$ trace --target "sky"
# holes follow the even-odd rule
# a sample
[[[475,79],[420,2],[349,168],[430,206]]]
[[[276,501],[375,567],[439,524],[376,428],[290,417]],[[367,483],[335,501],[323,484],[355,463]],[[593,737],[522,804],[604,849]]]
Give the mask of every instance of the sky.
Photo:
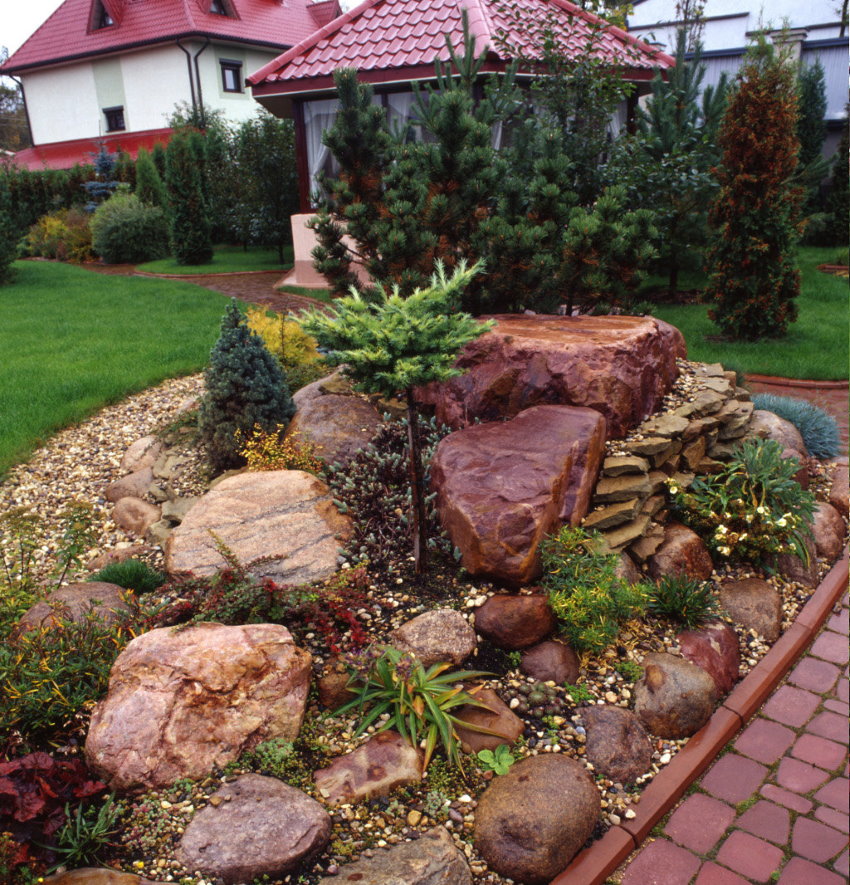
[[[6,46],[11,54],[62,4],[61,0],[0,0],[0,46]]]

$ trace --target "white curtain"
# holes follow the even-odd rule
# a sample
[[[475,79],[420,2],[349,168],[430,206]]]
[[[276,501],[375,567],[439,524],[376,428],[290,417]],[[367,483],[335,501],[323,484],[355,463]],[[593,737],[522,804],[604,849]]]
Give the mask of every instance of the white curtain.
[[[311,185],[311,193],[318,190],[317,176],[320,171],[330,171],[328,167],[332,159],[330,151],[322,140],[323,133],[333,125],[339,106],[338,99],[308,101],[303,104],[309,178]]]
[[[414,96],[411,90],[403,92],[395,92],[387,94],[387,114],[390,131],[394,133],[403,131],[407,126],[411,119],[413,111]]]

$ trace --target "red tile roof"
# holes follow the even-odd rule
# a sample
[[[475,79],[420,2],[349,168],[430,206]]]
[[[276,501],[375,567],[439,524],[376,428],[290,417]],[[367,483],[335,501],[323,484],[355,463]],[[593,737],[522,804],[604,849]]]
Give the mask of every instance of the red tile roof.
[[[353,67],[364,73],[432,65],[436,57],[447,62],[449,57],[445,39],[448,34],[456,50],[462,47],[462,11],[466,9],[478,51],[489,45],[493,61],[506,60],[493,39],[504,32],[510,44],[530,53],[534,49],[529,34],[501,11],[499,0],[366,0],[358,6],[329,23],[249,77],[257,95],[301,91],[307,85],[305,81],[328,78],[337,67]],[[583,52],[594,27],[606,25],[594,54],[635,74],[672,66],[675,60],[619,28],[608,25],[596,16],[565,0],[515,0],[522,14],[541,18],[553,12],[561,24],[561,38],[577,54]]]
[[[280,49],[300,42],[340,12],[337,0],[327,0],[314,6],[309,0],[225,0],[235,17],[209,13],[210,0],[66,0],[0,69],[9,73],[168,40],[197,35],[269,46]],[[113,26],[92,30],[95,9],[102,2],[114,22]]]
[[[77,164],[92,163],[92,154],[96,154],[103,143],[110,152],[125,151],[135,159],[140,148],[152,149],[157,142],[167,144],[173,131],[168,128],[131,133],[118,133],[97,138],[79,139],[38,145],[15,153],[11,159],[15,164],[30,170],[39,170],[44,168],[59,169],[68,169]]]

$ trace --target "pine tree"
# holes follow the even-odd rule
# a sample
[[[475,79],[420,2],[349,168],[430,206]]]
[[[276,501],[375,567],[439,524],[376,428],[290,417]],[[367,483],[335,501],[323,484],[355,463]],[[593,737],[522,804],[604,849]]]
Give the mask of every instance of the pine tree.
[[[389,294],[380,287],[373,302],[367,302],[354,290],[351,295],[336,300],[329,312],[315,311],[301,315],[302,328],[330,352],[326,359],[333,365],[344,365],[346,374],[355,380],[358,389],[392,398],[402,392],[407,404],[409,470],[412,499],[413,546],[417,574],[427,570],[427,549],[425,499],[418,414],[414,394],[415,387],[433,382],[444,381],[461,373],[454,365],[457,354],[465,344],[487,331],[491,324],[476,322],[471,316],[457,311],[461,293],[480,269],[479,265],[468,267],[462,260],[449,278],[439,261],[427,287],[416,289],[404,299],[396,285]]]
[[[242,464],[239,454],[240,443],[258,424],[264,431],[271,431],[290,420],[295,410],[283,373],[277,360],[266,348],[261,338],[249,330],[234,298],[229,305],[222,321],[220,336],[211,353],[210,364],[205,373],[206,392],[202,400],[199,415],[199,429],[213,467],[222,470]]]
[[[146,149],[141,148],[138,153],[136,161],[136,184],[135,193],[142,203],[166,209],[168,202],[167,191],[151,155]]]
[[[208,263],[213,257],[210,221],[202,187],[199,159],[193,149],[190,137],[184,133],[177,133],[170,142],[166,154],[166,185],[168,190],[171,228],[171,247],[178,264],[190,265]]]
[[[659,263],[668,272],[668,293],[672,296],[677,290],[682,261],[689,249],[704,242],[706,234],[706,208],[717,186],[710,170],[719,160],[716,135],[726,104],[727,82],[724,74],[716,87],[709,87],[699,96],[706,68],[701,63],[701,45],[696,43],[692,58],[686,57],[690,31],[682,26],[677,33],[676,63],[664,80],[658,73],[652,83],[652,93],[644,109],[638,109],[638,135],[627,143],[620,166],[630,166],[625,175],[637,184],[636,190],[642,197],[641,204],[650,201],[657,211],[656,225],[660,233],[661,251]]]
[[[709,281],[706,292],[714,305],[708,314],[726,336],[751,340],[784,335],[797,315],[795,300],[800,290],[800,277],[793,257],[800,230],[799,220],[802,191],[792,181],[798,163],[799,143],[796,137],[797,101],[794,73],[789,63],[761,37],[745,58],[718,135],[724,158],[718,172],[720,188],[709,214],[717,233],[708,258]]]

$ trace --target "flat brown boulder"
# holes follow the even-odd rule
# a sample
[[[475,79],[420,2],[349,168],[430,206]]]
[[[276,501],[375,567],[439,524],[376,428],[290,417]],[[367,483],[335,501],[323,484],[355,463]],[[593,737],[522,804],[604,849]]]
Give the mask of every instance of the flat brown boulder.
[[[154,435],[148,435],[137,440],[128,447],[122,459],[119,469],[122,474],[130,474],[147,467],[152,467],[164,450],[163,443]]]
[[[433,828],[414,841],[401,843],[385,851],[377,851],[373,856],[342,866],[338,875],[323,877],[317,885],[338,885],[355,882],[359,885],[472,885],[471,873],[463,854],[456,848],[450,835],[443,826]]]
[[[381,417],[376,408],[367,400],[357,396],[327,394],[302,399],[286,431],[286,438],[311,444],[315,447],[316,454],[327,462],[346,464],[363,448],[370,442],[381,422]]]
[[[115,524],[129,533],[140,537],[144,537],[149,528],[161,518],[161,507],[135,497],[122,497],[116,502],[112,512],[112,519]]]
[[[573,649],[561,642],[549,640],[537,644],[523,651],[520,666],[521,672],[541,682],[552,681],[559,684],[566,683],[573,685],[577,683],[580,673],[580,665],[578,656]]]
[[[52,627],[64,619],[79,624],[91,611],[106,622],[115,622],[121,614],[131,611],[126,599],[128,591],[122,587],[108,582],[80,582],[69,584],[53,592],[30,608],[20,619],[14,631],[18,633],[43,627]]]
[[[649,770],[652,758],[652,744],[641,722],[632,711],[613,705],[604,704],[585,707],[580,710],[587,733],[586,754],[595,770],[616,783],[630,784]]]
[[[789,582],[795,582],[811,588],[817,587],[819,581],[818,570],[817,552],[814,539],[807,536],[804,540],[807,555],[801,558],[794,552],[787,552],[774,555],[771,559],[771,563],[775,571]]]
[[[46,885],[164,885],[136,875],[105,868],[79,868],[72,871],[58,873],[41,880]]]
[[[319,803],[301,791],[274,778],[247,773],[224,786],[210,798],[218,800],[200,810],[187,826],[179,844],[178,857],[186,868],[221,880],[228,885],[250,881],[263,876],[276,877],[285,874],[323,848],[330,839],[332,824],[330,816]]]
[[[456,730],[464,752],[476,753],[484,749],[494,749],[504,744],[513,745],[523,733],[525,726],[523,720],[516,716],[492,689],[483,689],[475,694],[475,698],[487,707],[480,707],[469,704],[460,707],[456,713],[458,719],[467,725],[458,724]],[[486,729],[495,734],[488,734],[466,726]]]
[[[132,640],[117,658],[111,672],[108,693],[93,712],[85,747],[87,763],[115,790],[164,787],[183,777],[199,778],[237,758],[241,753],[275,737],[294,741],[301,727],[309,687],[312,656],[296,646],[286,627],[269,624],[235,626],[201,623],[176,632],[169,628],[155,629]]]
[[[420,782],[422,775],[422,760],[418,751],[396,731],[384,731],[375,735],[357,749],[333,760],[327,768],[317,770],[314,774],[316,788],[324,799],[331,804],[356,802],[368,798],[387,795],[395,788]]]
[[[495,778],[479,801],[475,816],[474,839],[476,847],[490,868],[500,875],[528,885],[542,885],[551,881],[569,862],[582,847],[596,825],[601,807],[600,795],[589,773],[579,762],[561,755],[548,754],[528,758],[514,765],[507,774]]]
[[[250,570],[256,575],[284,583],[303,583],[328,579],[337,569],[338,549],[351,532],[351,520],[336,509],[329,488],[313,475],[300,470],[241,473],[224,479],[199,500],[169,536],[166,546],[166,568],[170,573],[190,571],[198,575],[212,575],[225,564],[216,547],[211,531],[245,564],[262,556],[265,560]]]
[[[711,576],[713,565],[710,555],[701,538],[689,528],[679,523],[671,522],[664,527],[664,540],[649,559],[649,575],[656,581],[667,575],[681,575],[699,580],[707,580]]]
[[[153,471],[149,465],[110,483],[106,488],[104,494],[107,501],[114,503],[126,497],[142,498],[147,492],[154,478]]]
[[[543,403],[589,407],[606,416],[609,438],[619,437],[654,412],[678,375],[676,356],[686,356],[684,340],[677,328],[651,317],[603,316],[574,317],[498,315],[494,329],[464,347],[455,365],[465,373],[441,385],[433,385],[416,392],[421,401],[435,406],[438,420],[454,428],[466,427],[476,419],[492,421],[513,417],[527,408]]]
[[[452,609],[438,609],[421,614],[402,625],[389,635],[390,644],[399,649],[414,655],[427,668],[437,663],[449,663],[457,667],[474,652],[477,644],[477,638],[474,630],[463,615]]]
[[[719,592],[720,607],[736,622],[748,630],[753,629],[771,643],[779,638],[782,619],[782,600],[778,591],[769,583],[760,579],[751,578],[722,585]]]
[[[431,464],[431,484],[436,493],[441,521],[454,545],[461,551],[463,567],[472,574],[485,575],[519,586],[527,583],[540,573],[539,542],[566,521],[576,526],[587,512],[604,451],[605,427],[603,416],[590,409],[546,405],[529,408],[510,421],[472,426],[446,436],[439,444]]]
[[[634,685],[635,712],[647,730],[658,737],[676,739],[691,736],[707,722],[713,713],[716,690],[714,681],[704,670],[683,658],[664,653],[653,653],[646,656],[643,662],[644,676]]]
[[[515,650],[529,647],[539,642],[553,631],[556,622],[547,597],[543,594],[524,595],[500,594],[491,597],[475,612],[475,630],[497,647],[509,650]]]
[[[812,529],[817,555],[831,563],[839,557],[844,547],[846,528],[844,521],[838,511],[830,503],[819,502],[814,514]]]
[[[713,621],[700,627],[682,632],[677,636],[683,657],[705,670],[714,680],[719,696],[724,696],[730,691],[739,678],[740,655],[737,634],[732,627],[722,621]]]

